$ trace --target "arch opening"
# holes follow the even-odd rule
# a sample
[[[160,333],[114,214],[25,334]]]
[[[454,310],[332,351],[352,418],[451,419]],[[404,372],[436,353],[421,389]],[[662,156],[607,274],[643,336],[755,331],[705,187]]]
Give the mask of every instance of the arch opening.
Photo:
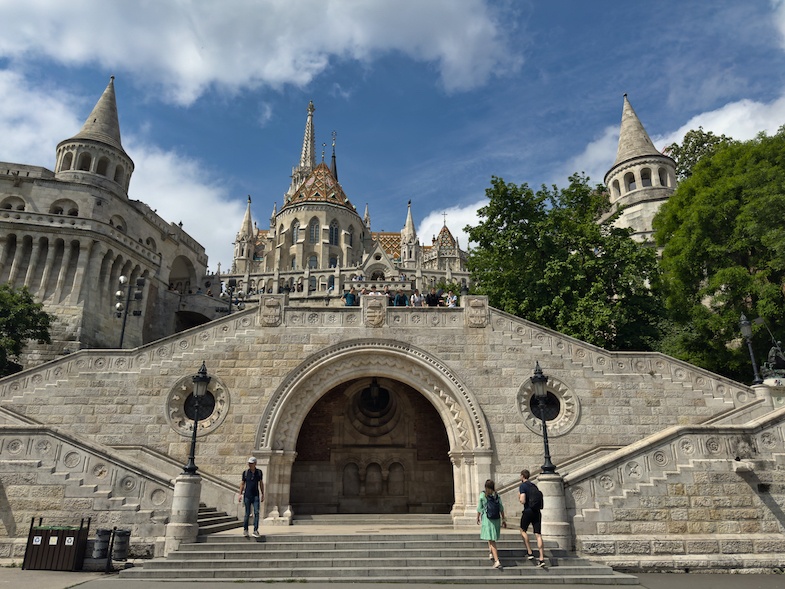
[[[445,426],[435,407],[421,394],[408,384],[390,378],[366,377],[349,380],[335,386],[319,399],[307,414],[298,434],[291,483],[291,505],[296,514],[414,513],[449,514],[455,498],[452,465],[449,456],[450,444]]]

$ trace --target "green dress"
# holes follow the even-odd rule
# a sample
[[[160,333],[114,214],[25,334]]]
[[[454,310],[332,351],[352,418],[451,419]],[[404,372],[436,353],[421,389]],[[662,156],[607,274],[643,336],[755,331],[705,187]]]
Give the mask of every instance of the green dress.
[[[497,541],[500,536],[501,524],[502,519],[501,517],[495,520],[489,520],[485,514],[486,509],[487,499],[484,492],[481,492],[478,502],[477,512],[482,514],[481,517],[481,540]],[[501,497],[497,495],[501,512],[503,515],[504,509],[501,501]]]

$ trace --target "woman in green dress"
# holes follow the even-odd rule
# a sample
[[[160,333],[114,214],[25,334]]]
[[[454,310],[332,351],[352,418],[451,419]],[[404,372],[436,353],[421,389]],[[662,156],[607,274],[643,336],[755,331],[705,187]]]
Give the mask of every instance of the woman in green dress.
[[[496,543],[500,535],[500,531],[502,526],[506,527],[506,518],[500,496],[495,491],[495,484],[493,480],[488,479],[485,483],[484,491],[480,494],[477,509],[477,524],[481,526],[481,540],[488,540],[489,552],[489,559],[494,561],[493,567],[498,569],[502,568],[499,558]]]

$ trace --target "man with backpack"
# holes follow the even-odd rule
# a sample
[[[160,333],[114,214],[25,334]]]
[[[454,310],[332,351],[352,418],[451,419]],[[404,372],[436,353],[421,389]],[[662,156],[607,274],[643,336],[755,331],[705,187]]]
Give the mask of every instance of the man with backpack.
[[[539,554],[538,567],[545,567],[544,552],[544,547],[541,530],[542,519],[541,512],[544,505],[543,495],[536,485],[529,480],[530,474],[529,470],[525,469],[521,471],[521,484],[519,487],[519,501],[524,507],[521,518],[520,525],[522,538],[525,544],[527,552],[527,556],[529,560],[534,560],[534,557],[528,536],[528,527],[531,525],[536,538]]]

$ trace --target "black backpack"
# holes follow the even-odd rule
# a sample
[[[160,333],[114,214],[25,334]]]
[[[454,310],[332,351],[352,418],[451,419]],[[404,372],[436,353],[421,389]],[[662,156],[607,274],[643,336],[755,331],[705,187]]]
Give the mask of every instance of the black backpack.
[[[486,517],[490,520],[494,520],[499,519],[501,514],[500,507],[500,502],[497,494],[493,494],[495,495],[486,496],[486,506],[485,511]]]
[[[526,495],[528,507],[534,510],[541,510],[544,506],[544,499],[542,493],[534,483],[528,482],[526,490]]]

